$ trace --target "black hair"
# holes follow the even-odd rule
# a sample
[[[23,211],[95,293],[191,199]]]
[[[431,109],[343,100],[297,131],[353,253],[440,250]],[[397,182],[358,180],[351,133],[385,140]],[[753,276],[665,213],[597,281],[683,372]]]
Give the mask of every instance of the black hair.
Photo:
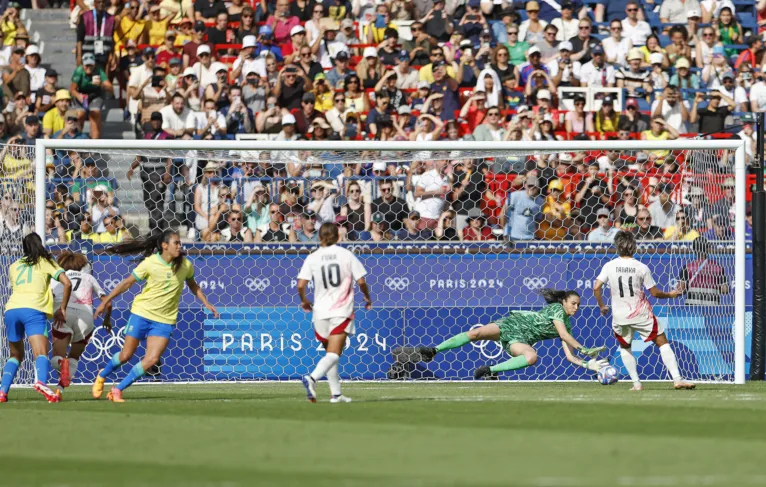
[[[36,233],[29,233],[23,238],[22,245],[23,255],[22,262],[31,267],[37,265],[41,258],[47,260],[50,263],[56,265],[54,257],[45,247],[40,236]]]
[[[179,236],[178,232],[171,230],[166,230],[160,233],[155,233],[126,242],[114,245],[106,249],[107,253],[119,255],[143,254],[144,258],[149,257],[155,253],[162,253],[162,243],[168,243],[172,236]],[[172,263],[173,273],[178,272],[185,258],[185,253],[181,252],[179,256],[173,259]]]
[[[614,244],[619,255],[623,257],[631,257],[637,252],[637,246],[635,237],[633,233],[629,231],[619,231],[614,238]]]
[[[549,288],[545,288],[539,291],[539,292],[548,304],[557,303],[561,303],[566,300],[572,296],[581,297],[576,291],[570,290],[571,291],[556,290]]]

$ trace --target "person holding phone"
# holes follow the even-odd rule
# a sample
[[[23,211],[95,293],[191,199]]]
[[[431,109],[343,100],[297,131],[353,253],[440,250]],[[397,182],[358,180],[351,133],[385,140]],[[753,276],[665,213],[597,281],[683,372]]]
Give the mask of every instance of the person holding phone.
[[[103,68],[96,65],[95,55],[86,52],[83,56],[83,64],[75,69],[70,87],[71,93],[75,101],[75,106],[79,106],[88,116],[91,126],[91,138],[96,139],[100,138],[102,121],[101,112],[104,106],[106,93],[113,91],[112,84]]]

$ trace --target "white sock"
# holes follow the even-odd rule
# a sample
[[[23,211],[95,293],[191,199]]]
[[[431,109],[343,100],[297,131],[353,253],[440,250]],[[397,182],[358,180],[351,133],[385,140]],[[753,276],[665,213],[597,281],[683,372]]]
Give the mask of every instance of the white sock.
[[[676,357],[670,345],[666,343],[662,346],[659,347],[659,349],[663,363],[670,373],[673,380],[677,381],[681,380],[681,376],[679,371]]]
[[[628,372],[630,377],[634,384],[640,384],[640,383],[637,371],[637,362],[633,354],[631,349],[620,348],[620,354],[624,365]]]
[[[327,372],[326,374],[332,396],[337,396],[342,394],[340,380],[338,370],[338,363],[336,362]]]
[[[324,377],[331,368],[338,363],[339,359],[339,355],[337,354],[328,352],[317,364],[314,371],[309,375],[316,381]]]
[[[70,367],[70,380],[74,380],[79,362],[79,360],[71,358],[66,359],[69,361]]]
[[[51,365],[56,371],[60,371],[60,362],[64,359],[60,356],[54,356],[51,360]]]

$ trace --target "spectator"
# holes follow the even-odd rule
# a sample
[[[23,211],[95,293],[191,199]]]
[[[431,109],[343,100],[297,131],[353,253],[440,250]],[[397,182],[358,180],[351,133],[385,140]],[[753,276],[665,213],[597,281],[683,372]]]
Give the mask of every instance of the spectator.
[[[696,0],[664,0],[659,11],[660,21],[663,23],[669,23],[684,24],[687,19],[687,15],[689,11],[700,11],[700,3]]]
[[[652,119],[650,130],[641,131],[641,139],[655,141],[674,140],[678,138],[679,134],[673,127],[669,125],[667,121],[661,117],[656,116]],[[670,152],[667,150],[654,150],[649,153],[655,155],[659,158],[665,158]]]
[[[172,161],[169,157],[154,156],[156,157],[137,156],[126,174],[127,180],[131,180],[136,169],[140,167],[143,192],[144,203],[149,214],[149,226],[151,231],[163,230],[167,225],[164,215],[165,186],[171,182],[171,173]],[[161,113],[155,112],[150,115],[150,128],[144,136],[145,140],[169,140],[173,137],[162,129],[163,119]]]
[[[92,214],[92,223],[95,232],[102,233],[106,231],[105,222],[106,218],[115,216],[120,213],[118,208],[113,204],[114,195],[110,188],[106,185],[98,182],[91,190],[91,197],[87,210]]]
[[[353,45],[362,44],[362,42],[358,36],[357,33],[356,27],[353,20],[348,18],[344,18],[340,23],[340,31],[337,36],[337,40],[347,45]]]
[[[543,237],[547,240],[560,240],[566,238],[567,228],[572,225],[572,221],[570,217],[572,211],[571,204],[567,196],[564,192],[564,185],[561,180],[556,179],[549,182],[548,187],[549,194],[546,200],[542,210],[545,217],[545,221],[541,223],[541,230],[545,230]]]
[[[584,110],[586,103],[585,97],[577,96],[573,101],[575,110],[567,112],[565,116],[565,129],[567,132],[582,133],[584,132],[591,133],[595,132],[593,121],[593,117],[590,112],[586,113]]]
[[[194,14],[195,20],[199,23],[214,23],[217,15],[222,12],[227,12],[226,7],[224,3],[217,0],[195,0],[194,5]]]
[[[306,30],[302,25],[297,25],[290,30],[290,41],[280,47],[285,62],[290,63],[296,63],[300,61],[300,55],[301,47],[305,46],[309,48],[309,52],[311,52],[311,42],[307,43],[306,40]],[[314,6],[314,8],[320,10],[323,8],[319,4],[318,6]]]
[[[425,241],[432,240],[434,235],[433,230],[425,227],[421,222],[421,217],[418,211],[414,210],[409,213],[407,218],[404,219],[403,226],[399,231],[395,232],[396,239],[402,241]],[[436,221],[438,226],[438,218]]]
[[[175,43],[175,46],[183,48],[187,43],[193,41],[193,35],[194,19],[186,17],[180,20],[178,24],[178,30]]]
[[[674,63],[681,58],[692,59],[692,51],[688,41],[689,41],[689,34],[684,26],[673,26],[669,32],[671,42],[672,43],[666,46],[666,53],[670,64]]]
[[[714,54],[713,53],[714,48],[721,45],[720,41],[718,41],[715,30],[712,26],[707,26],[703,28],[699,41],[695,47],[695,60],[697,68],[704,68],[712,63]]]
[[[705,228],[696,230],[703,231],[703,236],[709,240],[720,241],[734,240],[735,238],[733,228],[726,223],[728,223],[727,219],[720,215],[713,215],[712,219],[713,227],[709,229]]]
[[[608,186],[606,182],[599,177],[599,164],[596,160],[592,160],[589,164],[587,174],[578,185],[576,194],[574,200],[576,204],[579,204],[580,214],[584,221],[589,226],[593,226],[597,224],[597,211],[608,206],[609,201]]]
[[[247,179],[242,184],[242,192],[245,201],[244,210],[247,220],[247,226],[253,233],[257,230],[266,227],[270,221],[269,208],[269,195],[266,189],[261,182],[257,180]],[[245,178],[252,178],[255,174],[256,162],[248,162],[246,166]]]
[[[592,50],[597,46],[601,48],[600,40],[596,37],[592,35],[592,23],[588,17],[584,17],[579,20],[577,36],[568,39],[572,44],[573,48],[572,61],[580,61],[584,65],[591,61]]]
[[[553,85],[557,87],[574,86],[580,86],[580,80],[581,62],[571,60],[571,53],[573,48],[571,42],[567,41],[563,41],[558,46],[559,56],[549,61],[546,65],[547,70]]]
[[[75,220],[78,225],[77,230],[70,230],[65,233],[65,238],[66,242],[81,241],[89,240],[94,242],[98,240],[98,235],[93,230],[91,223],[91,218],[89,212],[85,212],[77,215]]]
[[[735,76],[733,72],[729,71],[722,76],[722,86],[718,87],[717,90],[721,95],[727,97],[721,102],[721,106],[728,106],[731,111],[738,111],[740,112],[748,110],[748,96],[744,87],[735,85]]]
[[[473,95],[464,103],[459,114],[459,119],[465,120],[468,125],[468,132],[472,134],[476,141],[476,130],[486,119],[488,109],[486,106],[486,96],[484,92],[475,90]],[[494,124],[499,125],[499,117]],[[493,109],[499,113],[499,111],[495,106]],[[491,140],[495,139],[487,139]]]
[[[299,50],[299,56],[296,65],[310,80],[314,80],[318,74],[323,74],[323,69],[320,64],[312,59],[312,50],[307,46],[302,46]]]
[[[663,236],[660,228],[652,224],[652,217],[648,209],[642,207],[639,210],[636,219],[637,225],[634,231],[637,240],[662,240]]]
[[[419,81],[426,81],[430,84],[434,82],[433,70],[434,68],[434,63],[445,63],[444,49],[440,47],[436,46],[431,49],[430,56],[431,63],[428,64],[421,67],[419,71]],[[446,75],[454,79],[456,76],[455,68],[450,64],[446,64]]]
[[[612,226],[610,219],[610,211],[606,208],[601,208],[596,213],[598,226],[590,231],[588,234],[588,242],[607,242],[612,243],[619,230]]]
[[[244,217],[242,212],[237,210],[229,210],[226,214],[226,226],[218,232],[214,225],[209,226],[207,230],[207,235],[203,235],[203,240],[211,242],[236,242],[249,243],[253,242],[253,236],[251,230],[243,225],[243,221]]]
[[[418,223],[419,229],[427,228],[431,230],[435,229],[438,223],[438,220],[444,208],[446,195],[451,191],[451,185],[445,174],[445,169],[448,161],[441,159],[435,159],[431,167],[423,174],[415,185],[414,191],[415,201],[414,207],[420,219]],[[428,168],[430,161],[426,163]]]
[[[272,204],[268,206],[268,210],[270,218],[268,225],[266,227],[258,228],[255,232],[254,240],[256,243],[271,242],[285,242],[292,241],[284,231],[281,224],[282,220],[282,216],[280,212],[278,204]]]
[[[273,15],[269,16],[266,21],[266,25],[272,29],[276,44],[283,44],[289,41],[290,33],[292,28],[300,24],[300,18],[290,14],[289,4],[288,0],[277,0],[276,5],[276,9]]]
[[[580,72],[580,80],[582,84],[587,86],[608,87],[615,87],[616,72],[613,66],[605,62],[605,54],[603,48],[599,45],[590,48],[591,59],[582,65]]]
[[[741,52],[736,59],[734,66],[735,69],[739,70],[743,63],[747,63],[753,66],[759,65],[762,60],[763,55],[762,51],[764,46],[763,41],[756,35],[751,35],[746,38],[745,43],[747,44],[748,48]],[[760,55],[761,59],[758,58]]]
[[[381,63],[379,62],[377,50],[373,47],[367,47],[364,51],[363,58],[358,64],[356,68],[356,73],[360,80],[364,89],[373,89],[383,75],[384,71]]]
[[[559,49],[558,47],[559,43],[556,39],[558,28],[553,25],[547,25],[544,30],[544,39],[536,44],[539,49],[540,49],[541,53],[542,62],[546,64],[558,55]]]
[[[468,224],[462,231],[463,241],[484,241],[495,240],[492,230],[486,223],[486,219],[479,208],[474,208],[468,212]]]
[[[519,40],[524,41],[532,45],[536,44],[544,40],[544,33],[545,27],[549,24],[544,20],[540,20],[540,7],[537,1],[532,0],[526,3],[526,11],[529,18],[519,25]]]
[[[690,227],[688,223],[688,218],[683,210],[678,210],[675,215],[675,225],[667,227],[664,232],[664,240],[679,241],[693,241],[701,236],[697,231]]]
[[[497,142],[502,140],[506,140],[506,132],[500,120],[500,109],[496,107],[493,107],[487,110],[487,117],[482,124],[477,127],[473,132],[474,141],[482,142]]]
[[[363,231],[359,233],[357,240],[362,241],[372,241],[376,242],[393,240],[393,234],[389,230],[387,221],[382,213],[376,212],[371,216],[371,227],[369,231]]]
[[[318,58],[321,65],[325,68],[330,68],[333,64],[332,60],[342,52],[348,53],[348,49],[347,45],[337,39],[338,29],[338,23],[331,19],[324,27],[324,31],[321,37],[321,41],[315,42],[311,47],[312,51]]]
[[[384,179],[378,180],[380,196],[373,201],[371,207],[371,211],[383,215],[386,223],[386,228],[395,231],[400,230],[403,221],[407,216],[407,203],[402,199],[395,196],[394,191],[394,184],[392,180]]]
[[[183,69],[194,66],[198,63],[200,52],[210,54],[210,47],[204,40],[207,30],[207,28],[203,22],[197,21],[194,25],[192,36],[192,40],[186,43],[183,48]],[[200,51],[200,49],[203,45],[208,47]],[[199,80],[199,73],[196,74]]]
[[[729,45],[740,44],[743,40],[743,28],[736,19],[733,14],[732,8],[727,6],[720,9],[718,17],[718,39],[725,45]],[[737,48],[726,48],[725,51],[727,57],[737,56],[738,52]]]
[[[140,115],[140,122],[142,127],[150,121],[152,114],[159,111],[170,102],[170,97],[165,88],[165,80],[163,75],[156,74],[151,77],[141,91],[138,99],[140,103],[141,110]]]
[[[617,132],[618,124],[620,118],[620,114],[614,110],[614,99],[608,95],[602,99],[601,108],[595,113],[594,120],[594,125],[595,131],[603,133],[606,132]]]
[[[371,228],[370,224],[372,213],[372,207],[369,202],[365,202],[360,184],[355,181],[351,181],[346,188],[347,203],[340,208],[340,217],[345,217],[349,232],[349,236],[351,240],[359,240],[358,235]]]
[[[412,40],[406,40],[403,44],[403,51],[408,54],[411,66],[424,66],[432,61],[430,52],[432,47],[428,35],[425,30],[422,22],[417,21],[410,25],[412,36]]]
[[[228,28],[229,19],[227,11],[223,11],[216,14],[214,26],[207,29],[207,40],[210,45],[214,47],[220,44],[227,44],[231,39],[233,42],[233,35]],[[216,56],[221,57],[219,56],[227,54],[227,50],[216,49]]]
[[[701,77],[703,85],[709,89],[721,88],[723,84],[723,77],[731,71],[726,55],[724,47],[721,45],[715,45],[712,50],[712,61],[704,67]]]
[[[227,127],[225,117],[217,110],[215,101],[211,99],[206,99],[202,111],[190,114],[187,119],[186,128],[195,138],[206,139],[219,139],[225,135]]]
[[[689,59],[684,58],[679,58],[675,65],[676,71],[670,79],[669,84],[676,86],[682,90],[695,90],[700,88],[700,80],[698,76],[691,72]]]
[[[209,75],[213,75],[215,77],[210,79],[210,82],[204,90],[205,98],[211,99],[215,101],[218,108],[222,108],[230,103],[229,91],[228,68],[224,63],[216,62],[210,65],[208,72]]]
[[[459,231],[455,227],[455,212],[450,210],[443,212],[439,219],[439,223],[433,234],[436,240],[445,241],[461,241],[462,237]]]
[[[623,35],[631,41],[633,46],[642,46],[646,44],[648,38],[652,33],[650,25],[642,19],[643,13],[638,2],[634,0],[630,0],[626,5],[625,10],[626,16],[622,21]]]
[[[639,49],[631,49],[627,56],[628,68],[622,68],[615,74],[616,84],[616,88],[626,88],[629,97],[641,97],[652,93],[653,89],[650,79],[651,73],[642,68],[642,64],[643,56]]]
[[[301,224],[299,229],[290,229],[289,241],[293,243],[301,243],[318,242],[318,233],[316,229],[317,223],[317,215],[312,211],[305,211],[301,217]]]
[[[456,224],[457,232],[461,233],[468,224],[468,216],[472,210],[479,209],[486,190],[486,185],[483,171],[477,169],[474,164],[474,160],[470,158],[457,162],[453,171],[454,178],[452,188],[452,208],[456,215]]]
[[[699,103],[704,100],[706,96],[702,93],[696,93],[689,120],[693,124],[699,122],[699,127],[698,131],[705,134],[712,134],[722,132],[725,127],[725,121],[731,112],[730,107],[734,106],[734,100],[717,90],[715,90],[710,93],[707,105],[704,109],[699,109]],[[723,100],[726,104],[721,104]]]
[[[2,79],[3,83],[2,90],[6,99],[10,100],[14,99],[16,94],[20,93],[29,98],[31,92],[30,73],[26,68],[23,58],[25,51],[21,48],[17,47],[13,49],[7,66],[3,67]]]
[[[680,133],[687,133],[688,131],[686,124],[689,118],[688,107],[688,103],[680,99],[680,95],[676,86],[668,86],[663,93],[657,95],[655,101],[652,106],[652,117],[660,117],[666,121],[668,126]]]
[[[242,89],[239,85],[230,86],[230,92],[231,104],[223,108],[221,112],[225,119],[226,134],[233,137],[237,134],[252,133],[254,128],[254,115],[249,109],[245,103],[242,96]]]
[[[295,181],[289,181],[283,188],[280,198],[280,202],[279,211],[283,218],[286,218],[289,222],[291,218],[299,216],[304,212],[306,205],[305,199],[301,197],[302,189]]]
[[[326,73],[326,78],[333,89],[343,89],[344,81],[347,75],[352,72],[348,67],[349,56],[347,52],[341,51],[336,56],[333,61],[334,67]]]
[[[58,73],[53,69],[48,69],[46,72],[45,81],[44,85],[38,90],[35,96],[35,113],[45,113],[49,110],[54,107],[54,100],[57,89]]]
[[[648,209],[651,215],[652,221],[656,226],[662,229],[666,229],[674,225],[676,214],[681,210],[680,206],[671,200],[671,196],[674,189],[672,185],[668,183],[658,185],[659,196],[658,200],[652,203]]]
[[[200,182],[195,189],[194,204],[195,218],[194,227],[190,228],[188,238],[194,241],[195,235],[195,230],[201,233],[207,230],[212,220],[216,224],[219,219],[214,217],[219,208],[220,204],[226,202],[221,200],[221,188],[223,184],[220,178],[220,169],[218,163],[209,161],[203,170],[203,176]]]
[[[534,240],[538,223],[543,217],[542,208],[544,200],[540,193],[540,189],[536,178],[528,177],[525,181],[525,190],[520,190],[509,193],[500,217],[500,226],[504,228],[504,235],[511,240]]]
[[[174,32],[168,30],[168,25],[179,10],[180,9],[166,5],[164,8],[170,12],[163,15],[162,8],[158,5],[152,5],[149,9],[149,18],[146,23],[146,31],[149,44],[155,46],[162,44],[167,37],[167,32]],[[173,39],[175,42],[175,35]]]
[[[79,130],[79,126],[78,124],[79,120],[78,111],[70,109],[65,112],[65,125],[63,129],[54,133],[51,138],[56,139],[88,139],[88,136]],[[39,130],[39,124],[37,124],[37,130]]]
[[[76,64],[80,67],[84,53],[92,53],[95,57],[97,62],[100,67],[104,68],[107,64],[114,48],[115,24],[115,17],[109,14],[105,10],[105,0],[94,0],[93,5],[94,9],[82,15],[79,20],[76,31]]]
[[[445,9],[445,4],[444,0],[434,0],[432,8],[419,20],[423,25],[424,33],[439,42],[447,42],[455,26],[449,21],[447,12]]]
[[[713,228],[713,215],[720,215],[728,225],[726,226],[733,226],[734,210],[735,200],[734,196],[736,188],[735,178],[727,177],[722,186],[724,195],[710,207],[710,215],[708,218],[708,228]]]
[[[192,133],[187,127],[188,119],[194,114],[186,107],[184,97],[181,93],[177,93],[172,96],[171,103],[160,110],[163,120],[162,129],[170,135],[176,138],[181,138],[187,133]]]
[[[63,89],[57,91],[54,101],[55,107],[48,111],[43,118],[43,132],[46,138],[50,138],[52,134],[65,128],[65,114],[70,105],[71,97],[68,91]]]
[[[696,185],[689,188],[687,196],[689,201],[689,205],[685,209],[691,228],[703,232],[708,229],[708,222],[712,215],[710,206],[706,199],[704,190]]]
[[[693,242],[692,247],[695,254],[694,260],[684,264],[679,276],[679,288],[685,292],[685,305],[716,306],[721,304],[721,297],[729,294],[730,289],[725,270],[715,259],[710,256],[710,245],[707,239],[703,237],[697,237]]]
[[[629,186],[623,190],[621,200],[616,203],[613,214],[616,229],[633,231],[637,224],[637,219],[640,212],[644,207],[639,202],[640,193],[636,187]]]
[[[100,138],[102,121],[101,112],[104,106],[107,93],[113,92],[113,87],[106,73],[101,67],[97,67],[95,57],[87,52],[82,59],[82,65],[76,68],[72,77],[70,89],[75,101],[89,117],[91,138],[96,139]]]
[[[312,89],[312,82],[306,77],[304,72],[293,65],[287,65],[280,70],[279,80],[274,88],[273,93],[277,96],[278,106],[290,110],[300,109],[304,93]]]
[[[529,80],[537,70],[548,74],[547,67],[541,63],[541,54],[539,48],[536,46],[532,46],[527,53],[529,60],[518,68],[519,78],[519,82],[523,85],[527,85]]]
[[[66,231],[63,225],[59,211],[55,209],[55,205],[53,208],[46,206],[45,219],[45,236],[44,241],[47,245],[62,244],[66,243],[65,235]],[[0,225],[4,225],[1,222]]]
[[[169,68],[172,59],[177,59],[180,67],[182,60],[182,56],[180,50],[175,45],[177,34],[175,30],[167,30],[164,35],[164,39],[161,46],[156,50],[156,64],[167,69]]]
[[[394,73],[395,85],[395,89],[407,90],[416,88],[419,79],[417,71],[409,67],[409,54],[405,51],[400,51],[397,57],[398,63],[392,72]],[[403,100],[397,104],[399,107],[404,100]]]

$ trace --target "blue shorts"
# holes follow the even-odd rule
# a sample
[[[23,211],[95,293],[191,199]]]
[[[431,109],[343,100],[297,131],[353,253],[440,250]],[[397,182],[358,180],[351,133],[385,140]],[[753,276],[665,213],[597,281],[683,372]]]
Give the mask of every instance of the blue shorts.
[[[130,336],[142,341],[151,336],[157,336],[170,339],[175,326],[150,320],[147,319],[135,314],[131,314],[128,323],[125,335]]]
[[[47,316],[45,313],[35,309],[27,308],[18,308],[6,311],[4,315],[4,321],[7,333],[8,341],[13,343],[22,341],[25,336],[43,335],[48,338],[50,328]]]

